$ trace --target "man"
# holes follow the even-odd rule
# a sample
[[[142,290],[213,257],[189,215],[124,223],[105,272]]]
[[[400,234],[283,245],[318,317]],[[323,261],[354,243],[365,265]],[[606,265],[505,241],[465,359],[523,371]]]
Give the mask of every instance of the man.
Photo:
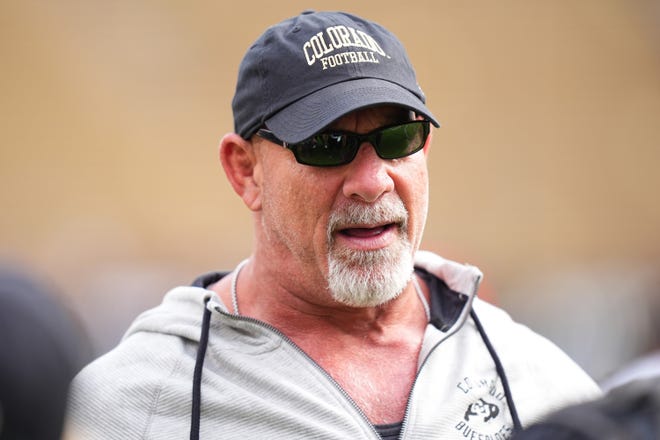
[[[230,184],[254,215],[254,252],[230,274],[220,273],[199,277],[194,286],[173,289],[160,306],[139,316],[118,347],[83,370],[75,380],[70,417],[84,438],[140,439],[183,438],[299,439],[460,438],[501,439],[553,409],[599,395],[597,385],[553,344],[511,321],[505,313],[475,297],[482,274],[474,267],[456,264],[419,249],[428,209],[428,176],[426,160],[436,119],[428,108],[402,44],[381,26],[346,13],[307,12],[271,27],[250,47],[241,64],[233,106],[236,129],[221,140],[220,159]]]

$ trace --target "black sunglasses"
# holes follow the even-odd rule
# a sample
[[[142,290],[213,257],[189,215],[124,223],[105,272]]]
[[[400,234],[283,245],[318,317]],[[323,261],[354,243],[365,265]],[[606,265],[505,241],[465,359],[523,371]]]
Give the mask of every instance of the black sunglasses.
[[[277,138],[269,129],[259,129],[256,134],[265,139],[282,146],[292,151],[297,161],[302,164],[321,167],[339,166],[350,163],[355,157],[361,145],[366,141],[373,145],[378,156],[383,159],[398,159],[414,154],[422,149],[430,132],[430,121],[417,120],[379,128],[369,133],[362,134],[340,131],[330,131],[317,134],[302,142],[291,144]]]

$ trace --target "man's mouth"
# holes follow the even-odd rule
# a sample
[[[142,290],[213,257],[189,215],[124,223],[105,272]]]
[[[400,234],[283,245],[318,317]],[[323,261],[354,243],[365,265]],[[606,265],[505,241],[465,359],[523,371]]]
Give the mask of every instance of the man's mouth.
[[[386,232],[387,231],[397,227],[396,223],[390,223],[382,225],[370,227],[351,227],[339,229],[338,233],[349,237],[360,238],[366,238],[375,237]]]
[[[331,214],[328,222],[327,237],[329,248],[360,251],[372,251],[386,248],[407,236],[407,211],[400,200],[385,201],[373,206],[354,204],[337,210]]]

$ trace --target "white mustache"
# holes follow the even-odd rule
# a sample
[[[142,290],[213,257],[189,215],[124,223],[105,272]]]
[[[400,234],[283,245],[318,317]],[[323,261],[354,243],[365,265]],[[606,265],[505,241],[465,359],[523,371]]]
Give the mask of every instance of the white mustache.
[[[393,198],[387,201],[382,201],[375,205],[357,204],[351,204],[343,207],[332,212],[329,218],[327,230],[328,238],[328,242],[332,244],[334,233],[337,231],[349,227],[363,225],[373,225],[394,224],[398,225],[400,232],[406,233],[408,226],[408,212],[401,200],[397,198]]]

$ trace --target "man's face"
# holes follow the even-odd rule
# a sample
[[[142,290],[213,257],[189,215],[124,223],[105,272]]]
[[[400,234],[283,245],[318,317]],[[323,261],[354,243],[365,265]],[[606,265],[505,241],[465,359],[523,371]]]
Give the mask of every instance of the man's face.
[[[262,205],[259,217],[260,239],[256,246],[265,246],[268,255],[284,270],[294,267],[299,286],[322,282],[335,301],[353,307],[377,306],[395,298],[409,283],[413,271],[413,256],[421,240],[428,209],[428,177],[426,163],[426,149],[401,159],[385,160],[379,158],[371,144],[363,143],[352,163],[335,167],[321,168],[298,164],[289,150],[262,140],[257,153],[262,163]],[[380,127],[409,120],[408,112],[393,107],[378,107],[349,114],[334,123],[331,129],[365,134]]]

